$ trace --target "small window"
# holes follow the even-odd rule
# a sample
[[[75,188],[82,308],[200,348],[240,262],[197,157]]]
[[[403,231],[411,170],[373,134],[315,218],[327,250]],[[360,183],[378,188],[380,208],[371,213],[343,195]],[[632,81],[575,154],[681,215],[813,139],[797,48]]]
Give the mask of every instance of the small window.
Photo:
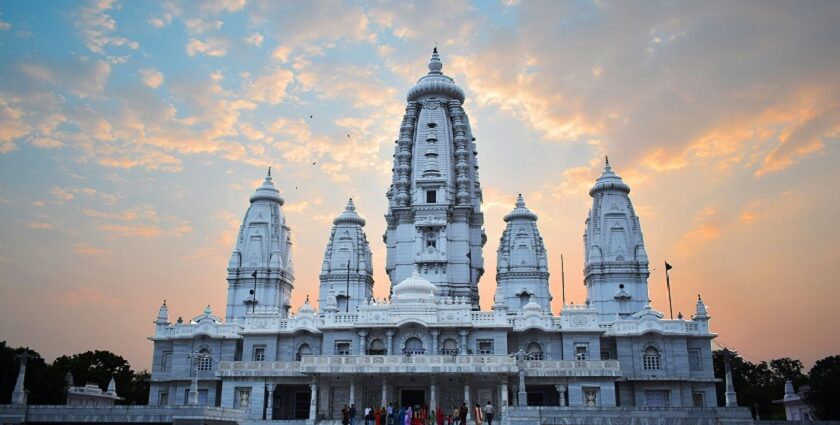
[[[169,399],[169,393],[167,392],[160,392],[159,395],[158,400],[158,404],[162,406],[168,405]]]
[[[643,358],[643,370],[657,370],[661,369],[661,357],[657,349],[653,347],[648,347],[645,351]]]
[[[646,390],[644,394],[645,394],[645,407],[660,408],[665,408],[670,407],[670,395],[668,390]]]
[[[207,349],[203,349],[198,353],[201,354],[198,358],[197,363],[196,370],[201,371],[211,371],[213,367],[213,361],[212,356]]]
[[[601,356],[601,360],[609,360],[611,359],[611,355],[610,351],[602,350],[600,354]]]
[[[691,371],[699,371],[703,369],[702,366],[700,351],[699,349],[691,349],[688,351],[689,359],[689,365]]]
[[[692,401],[693,407],[705,407],[705,394],[702,392],[693,392],[692,395]]]
[[[443,343],[441,354],[446,355],[453,355],[451,356],[457,355],[459,351],[457,342],[451,338],[447,338]]]
[[[386,355],[386,349],[385,345],[382,340],[377,338],[370,342],[370,347],[367,354],[372,355]]]
[[[427,190],[426,193],[426,203],[436,203],[436,191],[434,190]]]
[[[161,371],[166,372],[171,371],[172,361],[172,353],[171,351],[167,351],[163,353],[161,361]]]
[[[256,346],[254,347],[253,356],[253,361],[260,362],[266,361],[265,360],[265,347],[263,346]]]
[[[478,350],[478,354],[483,355],[490,355],[494,354],[494,340],[478,340],[477,342]]]
[[[307,356],[312,355],[312,350],[309,344],[303,343],[299,348],[296,354],[296,361],[301,361],[302,356]]]
[[[524,292],[519,295],[520,301],[520,307],[524,307],[526,305],[530,302],[531,294],[527,293],[528,292]]]
[[[251,388],[243,387],[236,387],[236,397],[234,401],[234,408],[246,408],[250,406]]]
[[[588,360],[588,344],[583,343],[579,343],[575,345],[575,359],[579,361],[584,361]]]
[[[531,342],[527,347],[527,360],[544,360],[544,355],[540,344],[536,342]]]
[[[420,355],[425,354],[422,341],[416,337],[411,337],[406,340],[403,351],[405,355]]]
[[[351,345],[350,341],[336,341],[335,346],[335,355],[350,355],[351,349]]]

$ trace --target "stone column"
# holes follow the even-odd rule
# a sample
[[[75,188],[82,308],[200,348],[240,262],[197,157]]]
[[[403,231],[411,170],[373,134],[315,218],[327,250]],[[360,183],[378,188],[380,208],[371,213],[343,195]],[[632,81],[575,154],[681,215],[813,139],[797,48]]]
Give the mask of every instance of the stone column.
[[[501,416],[505,417],[507,408],[509,404],[508,393],[508,383],[506,377],[501,383],[499,388],[500,398],[500,404],[501,402],[500,410]]]
[[[470,390],[468,378],[465,378],[464,383],[464,401],[467,407],[467,418],[468,422],[472,417],[472,412],[473,406],[471,405],[470,394]]]
[[[432,337],[432,347],[431,352],[430,354],[434,355],[438,355],[439,353],[439,343],[438,338],[439,340],[440,331],[436,329],[432,329],[430,333]]]
[[[559,396],[559,406],[563,407],[567,406],[566,399],[566,394],[567,388],[565,384],[558,384],[560,385],[555,385],[557,392],[558,390]]]
[[[364,356],[366,353],[366,337],[369,333],[365,330],[360,330],[358,334],[360,338],[359,353],[360,356]]]
[[[430,414],[433,418],[437,407],[437,380],[436,376],[430,376]]]
[[[519,368],[519,383],[518,402],[518,406],[522,407],[527,406],[527,393],[525,383],[525,372],[524,368]]]
[[[459,330],[460,340],[459,354],[463,355],[467,354],[467,336],[470,332],[466,330]]]
[[[268,393],[266,417],[267,420],[273,420],[273,407],[274,392],[276,388],[276,384],[266,384],[266,388]]]
[[[11,404],[22,405],[27,403],[27,396],[24,385],[26,368],[28,361],[28,353],[24,353],[18,356],[20,363],[19,371],[12,395]]]
[[[313,378],[310,387],[311,394],[310,399],[310,403],[309,420],[314,422],[317,417],[317,393],[318,391],[317,378]]]
[[[382,382],[382,387],[381,402],[380,406],[386,407],[387,406],[388,386],[388,379],[383,377]]]
[[[386,345],[387,353],[388,355],[392,355],[394,354],[393,349],[393,337],[395,333],[393,330],[388,330],[384,333],[386,333],[386,340],[387,338]]]
[[[354,378],[351,378],[350,380],[349,397],[349,401],[348,406],[350,406],[355,403],[355,389],[356,383]]]
[[[724,359],[726,386],[725,399],[725,403],[726,407],[737,407],[737,396],[734,387],[732,376],[730,361],[730,357],[736,353],[725,348],[722,353]]]

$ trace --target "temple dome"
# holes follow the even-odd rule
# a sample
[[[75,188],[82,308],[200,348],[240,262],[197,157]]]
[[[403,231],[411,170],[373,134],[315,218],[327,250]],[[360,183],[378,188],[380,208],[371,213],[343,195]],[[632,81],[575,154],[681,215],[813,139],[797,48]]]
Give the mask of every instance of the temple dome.
[[[443,66],[436,48],[434,48],[432,56],[429,63],[429,73],[419,79],[417,83],[408,91],[407,98],[409,102],[417,100],[422,97],[428,95],[439,95],[456,99],[463,103],[465,98],[464,91],[456,84],[452,78],[447,76],[441,72]]]
[[[612,170],[607,157],[605,160],[605,167],[603,173],[596,181],[595,185],[589,191],[590,196],[594,197],[597,192],[609,190],[616,190],[628,194],[630,193],[630,187],[617,175]]]
[[[363,227],[366,223],[365,219],[360,216],[356,213],[356,209],[354,204],[352,198],[350,198],[347,203],[344,211],[337,217],[333,221],[333,225],[345,224],[357,224]]]
[[[316,311],[309,301],[309,297],[308,294],[304,303],[298,310],[298,315],[314,315]]]
[[[270,167],[263,183],[250,198],[251,203],[262,200],[274,202],[278,203],[280,205],[284,205],[284,199],[280,196],[280,192],[275,187],[272,181],[271,172]]]
[[[397,300],[403,301],[429,299],[433,299],[438,292],[438,288],[428,280],[424,278],[415,270],[412,275],[393,287],[392,297]]]
[[[537,221],[538,217],[535,213],[531,212],[525,205],[524,199],[521,194],[519,194],[516,202],[515,207],[511,212],[504,216],[504,221],[508,222],[515,219],[521,219],[533,221]]]
[[[525,305],[522,309],[522,310],[526,315],[531,314],[537,315],[542,314],[542,308],[538,303],[534,301],[531,301]]]

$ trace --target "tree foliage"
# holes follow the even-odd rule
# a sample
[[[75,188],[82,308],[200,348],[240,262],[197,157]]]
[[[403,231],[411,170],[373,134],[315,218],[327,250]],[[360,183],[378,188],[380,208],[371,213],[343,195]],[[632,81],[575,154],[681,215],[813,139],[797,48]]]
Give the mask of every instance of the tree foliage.
[[[147,404],[149,387],[149,375],[147,371],[134,372],[127,361],[120,356],[108,351],[89,351],[69,356],[61,356],[49,364],[35,351],[27,348],[10,348],[3,340],[0,344],[0,403],[9,403],[19,369],[19,362],[17,355],[26,352],[29,356],[25,380],[25,388],[29,391],[28,404],[62,404],[66,401],[65,394],[65,376],[68,371],[73,374],[73,385],[94,384],[105,390],[113,376],[115,382],[118,396],[123,397],[122,404]]]
[[[785,419],[784,406],[780,403],[772,403],[783,398],[785,381],[789,379],[796,385],[804,384],[808,380],[802,372],[804,367],[801,361],[788,358],[775,359],[768,362],[751,363],[738,355],[730,359],[733,377],[733,382],[737,395],[738,405],[750,408],[754,415],[758,414],[762,419]],[[717,387],[718,405],[725,405],[725,371],[723,357],[720,350],[713,353],[715,376],[723,381]]]
[[[815,410],[819,419],[826,420],[836,420],[840,419],[840,404],[837,403],[840,398],[840,355],[835,355],[817,361],[811,369],[809,373],[810,390],[808,393],[808,399]]]

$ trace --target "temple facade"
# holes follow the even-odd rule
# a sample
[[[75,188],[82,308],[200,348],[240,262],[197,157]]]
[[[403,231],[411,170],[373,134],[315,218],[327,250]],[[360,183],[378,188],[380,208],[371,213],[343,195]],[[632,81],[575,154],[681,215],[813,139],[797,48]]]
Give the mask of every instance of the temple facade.
[[[521,196],[514,198],[497,248],[496,289],[491,311],[479,309],[478,285],[485,271],[482,253],[486,243],[475,139],[463,107],[465,92],[446,74],[436,49],[425,74],[409,91],[395,149],[384,238],[386,265],[391,295],[386,299],[373,298],[373,266],[364,221],[351,199],[333,222],[321,269],[317,311],[308,300],[295,312],[290,312],[290,297],[294,282],[291,229],[283,213],[283,199],[270,174],[251,197],[227,268],[228,296],[223,320],[209,307],[191,320],[171,322],[166,302],[161,306],[155,324],[150,405],[201,405],[240,409],[247,420],[296,420],[314,422],[340,419],[341,407],[424,405],[450,412],[455,406],[493,403],[502,420],[546,408],[625,408],[619,412],[657,408],[674,415],[691,407],[713,418],[716,406],[709,313],[699,296],[692,318],[666,319],[649,304],[647,282],[649,270],[640,221],[629,198],[630,188],[607,164],[591,189],[592,205],[584,230],[586,303],[552,311],[547,252],[534,214]]]

